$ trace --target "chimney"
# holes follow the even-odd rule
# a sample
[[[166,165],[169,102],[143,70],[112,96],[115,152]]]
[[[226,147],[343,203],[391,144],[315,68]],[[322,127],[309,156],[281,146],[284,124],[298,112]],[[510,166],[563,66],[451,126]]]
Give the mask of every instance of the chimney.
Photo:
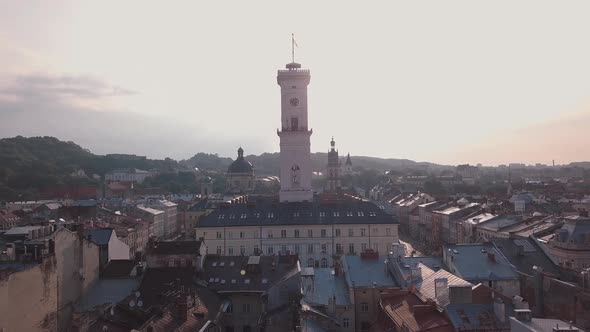
[[[535,313],[536,317],[544,317],[544,303],[543,280],[543,269],[539,266],[533,266],[534,274],[534,285],[535,305],[534,310],[535,308]]]
[[[531,310],[527,309],[514,309],[515,317],[518,321],[525,322],[531,322],[532,317],[532,313]]]
[[[186,293],[185,295],[183,291],[180,296],[179,294],[176,299],[176,305],[177,315],[178,319],[184,322],[188,319],[188,303]]]
[[[488,251],[487,256],[490,261],[495,263],[496,261],[495,254],[490,252],[489,253]]]

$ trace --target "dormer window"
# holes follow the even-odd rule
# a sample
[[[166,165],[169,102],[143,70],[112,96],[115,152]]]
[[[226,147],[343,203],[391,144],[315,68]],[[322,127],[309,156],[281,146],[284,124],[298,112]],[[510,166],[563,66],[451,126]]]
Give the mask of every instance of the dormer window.
[[[273,212],[269,212],[267,216],[269,218],[274,218],[274,213]]]
[[[218,219],[224,219],[225,217],[225,215],[224,214],[220,214],[218,217]]]
[[[324,212],[319,212],[320,219],[321,218],[322,218],[326,217],[326,213]]]

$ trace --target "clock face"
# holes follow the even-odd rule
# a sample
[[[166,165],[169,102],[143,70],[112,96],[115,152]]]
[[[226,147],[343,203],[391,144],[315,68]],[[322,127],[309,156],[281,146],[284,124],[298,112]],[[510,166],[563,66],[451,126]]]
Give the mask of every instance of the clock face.
[[[299,100],[296,98],[291,98],[290,101],[289,100],[291,106],[293,107],[297,107],[299,104]]]

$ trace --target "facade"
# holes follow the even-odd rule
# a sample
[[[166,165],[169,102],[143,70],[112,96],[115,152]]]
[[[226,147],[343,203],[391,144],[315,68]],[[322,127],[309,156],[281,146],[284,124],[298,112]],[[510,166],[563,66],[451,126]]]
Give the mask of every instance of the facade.
[[[128,217],[115,223],[109,223],[109,226],[114,229],[118,238],[129,247],[130,258],[134,258],[137,253],[143,253],[148,243],[150,231],[150,223],[141,219],[136,219]]]
[[[8,230],[18,225],[20,221],[20,217],[19,217],[8,210],[6,209],[0,209],[0,232],[3,232]]]
[[[310,137],[312,133],[308,126],[307,97],[307,87],[311,78],[309,70],[302,69],[300,64],[292,62],[286,65],[286,70],[278,70],[277,81],[281,88],[281,129],[277,133],[280,138],[280,171],[281,187],[279,195],[281,202],[300,202],[313,200],[313,193],[311,183],[311,176]]]
[[[130,251],[129,246],[122,242],[117,236],[114,229],[104,229],[88,229],[84,231],[84,236],[91,242],[95,244],[99,247],[100,257],[100,268],[104,267],[111,260],[130,259]]]
[[[289,203],[282,203],[265,200],[253,202],[230,204],[221,207],[201,220],[196,230],[196,238],[204,239],[207,249],[207,253],[228,256],[253,255],[279,255],[298,254],[303,266],[326,267],[333,266],[333,257],[344,255],[359,255],[369,249],[379,253],[385,253],[391,251],[393,243],[399,242],[397,224],[393,217],[385,213],[372,203],[355,199],[338,201]]]
[[[341,187],[341,182],[340,175],[341,167],[338,155],[338,152],[335,148],[335,142],[332,137],[331,144],[331,148],[328,154],[328,159],[326,179],[327,179],[326,186],[326,192],[338,192]]]
[[[159,210],[164,212],[163,221],[163,228],[162,232],[164,237],[170,237],[178,233],[178,224],[177,220],[178,216],[178,204],[167,200],[149,200],[145,205],[154,209]]]
[[[164,237],[165,233],[164,231],[165,217],[165,212],[161,210],[154,209],[141,204],[140,204],[130,211],[131,214],[141,218],[148,221],[151,225],[151,232],[148,236],[154,236],[158,238]]]
[[[134,169],[118,169],[108,172],[105,176],[105,180],[108,182],[114,181],[121,182],[125,182],[142,183],[145,179],[149,177],[154,176],[154,173],[148,171],[132,168]]]
[[[417,193],[406,195],[408,196],[395,198],[390,202],[394,211],[397,216],[400,223],[401,230],[409,231],[410,227],[409,223],[410,215],[419,205],[435,201],[433,197],[425,193],[417,192]],[[412,227],[416,233],[418,227]]]
[[[255,187],[255,177],[254,168],[251,163],[246,160],[243,155],[244,151],[241,147],[238,150],[238,157],[228,168],[226,176],[226,192],[232,194],[244,194],[253,192]]]
[[[205,254],[205,247],[202,241],[163,241],[159,242],[154,242],[146,256],[146,262],[149,268],[178,267],[193,267],[195,271],[200,271],[203,267],[203,261]]]

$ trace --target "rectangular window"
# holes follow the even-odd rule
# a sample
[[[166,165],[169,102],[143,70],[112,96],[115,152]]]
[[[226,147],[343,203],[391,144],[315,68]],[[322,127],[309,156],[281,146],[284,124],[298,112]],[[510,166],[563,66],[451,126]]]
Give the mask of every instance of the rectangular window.
[[[355,244],[351,243],[349,245],[349,254],[354,254],[354,245]]]
[[[228,255],[233,256],[234,252],[233,247],[229,246],[231,247],[228,247]]]
[[[326,213],[324,212],[319,212],[319,217],[321,218],[325,218],[326,217]]]
[[[281,245],[281,253],[282,255],[286,255],[287,253],[287,246],[285,245]]]
[[[386,236],[391,236],[391,228],[386,228]]]
[[[378,247],[378,243],[373,243],[373,249],[375,252],[379,252]]]
[[[229,314],[233,313],[233,306],[231,303],[227,306],[226,313]]]
[[[327,245],[325,244],[321,244],[321,252],[325,254],[326,252],[327,254]]]
[[[299,254],[300,252],[300,245],[294,245],[294,248],[295,254]]]
[[[342,325],[343,328],[349,328],[350,324],[350,322],[349,318],[343,318]]]
[[[326,230],[327,229],[321,229],[321,237],[325,238],[327,233]]]
[[[295,231],[294,229],[294,236],[295,238],[299,238],[300,236],[300,232],[297,228]]]
[[[217,246],[216,251],[217,255],[221,255],[222,253],[222,248],[221,246]]]
[[[339,229],[335,229],[335,235],[336,237],[340,237],[341,235],[341,230]]]
[[[229,231],[228,233],[228,237],[229,239],[233,239],[233,232]]]
[[[258,245],[254,245],[254,255],[258,255],[260,254],[260,250],[258,246]]]
[[[314,253],[313,252],[313,244],[308,244],[307,252],[310,254]]]
[[[308,232],[308,237],[311,238],[313,237],[313,230],[309,229]]]
[[[269,238],[273,238],[272,230],[268,230],[267,233],[267,237]]]
[[[243,306],[243,312],[246,313],[250,313],[251,309],[251,307],[250,303],[244,303]]]
[[[245,246],[241,245],[240,248],[240,255],[243,255],[241,256],[245,255]]]
[[[361,251],[364,252],[367,250],[367,244],[365,243],[361,243]]]
[[[376,235],[380,232],[378,232],[378,228],[373,228],[372,232],[374,232],[372,234]]]
[[[365,228],[361,228],[360,231],[360,235],[361,237],[365,237],[366,235],[366,230]]]
[[[338,254],[342,254],[343,250],[342,249],[342,245],[339,243],[337,243],[336,246],[336,253]]]
[[[216,238],[219,239],[223,238],[222,237],[222,233],[221,232],[217,232],[216,234]]]
[[[337,211],[333,212],[333,214],[334,217],[339,217],[340,215],[341,214]]]
[[[274,248],[271,246],[270,245],[267,249],[267,253],[270,255],[272,255],[274,252]]]
[[[354,235],[353,229],[351,228],[349,228],[348,231],[348,235],[349,237],[353,237]]]
[[[360,217],[364,217],[364,212],[361,211],[356,214]]]
[[[242,240],[245,236],[245,234],[242,230],[239,234],[239,235]]]
[[[281,230],[281,238],[286,238],[287,236],[287,231],[285,230]]]
[[[369,311],[368,307],[368,303],[363,302],[362,304],[361,302],[361,312],[367,312]]]

